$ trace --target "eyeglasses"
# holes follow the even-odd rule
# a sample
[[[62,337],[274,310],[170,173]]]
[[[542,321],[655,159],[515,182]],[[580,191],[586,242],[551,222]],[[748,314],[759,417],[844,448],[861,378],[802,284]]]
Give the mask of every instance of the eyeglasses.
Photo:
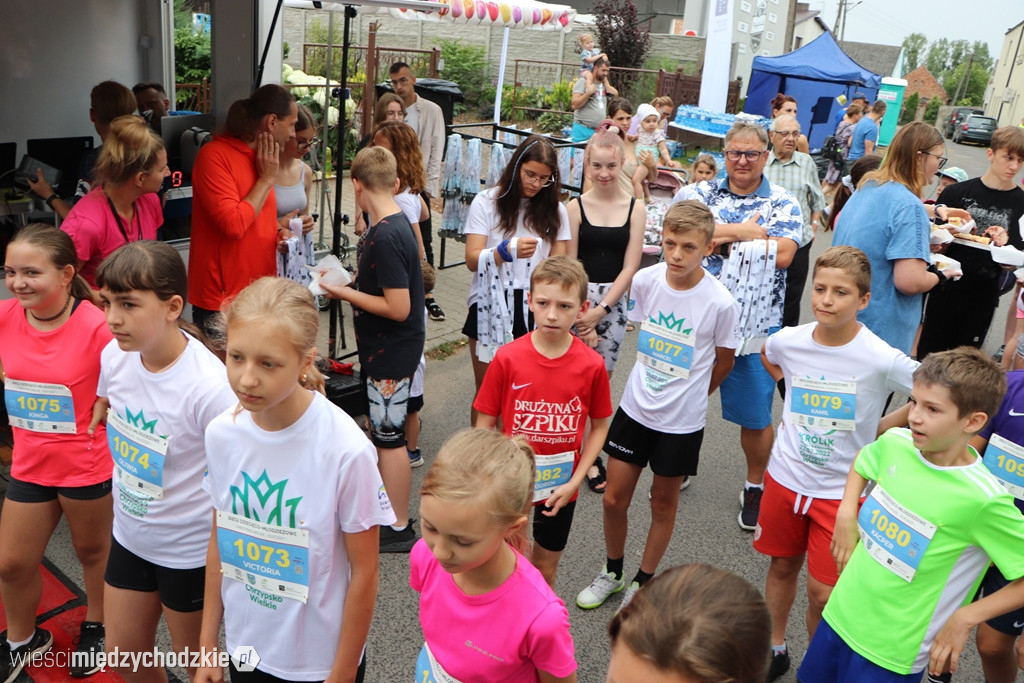
[[[801,134],[799,130],[794,131],[775,131],[773,134],[778,136],[782,138],[798,138]]]
[[[390,80],[390,84],[394,87],[400,85],[405,85],[410,80],[409,77],[402,77],[402,78]]]
[[[299,140],[298,139],[296,145],[298,150],[306,150],[311,148],[311,147],[319,142],[319,138],[315,137],[307,141]]]
[[[744,151],[732,150],[727,150],[723,152],[728,161],[737,162],[743,156],[748,162],[752,163],[758,160],[761,156],[765,154],[766,150],[757,151],[753,150]]]
[[[935,154],[922,150],[921,149],[921,153],[938,158],[939,162],[938,168],[942,170],[948,161],[948,157],[946,157]]]
[[[544,176],[540,176],[529,170],[523,169],[523,181],[531,184],[540,184],[541,187],[547,187],[553,184],[556,181],[552,175]]]
[[[661,114],[662,118],[669,118],[672,114],[672,110],[661,110]]]

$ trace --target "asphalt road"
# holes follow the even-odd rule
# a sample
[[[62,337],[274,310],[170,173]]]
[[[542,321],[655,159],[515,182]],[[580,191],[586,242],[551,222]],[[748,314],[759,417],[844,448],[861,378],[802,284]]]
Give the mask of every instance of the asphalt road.
[[[675,533],[661,568],[689,562],[705,562],[734,571],[762,589],[768,561],[751,548],[751,534],[738,528],[739,495],[745,472],[737,427],[721,420],[718,396],[712,397],[698,475],[690,488],[681,495]],[[580,494],[573,529],[558,573],[557,592],[568,604],[579,666],[579,681],[604,681],[609,654],[606,626],[619,602],[616,596],[600,609],[587,612],[575,607],[575,594],[589,583],[604,561],[600,496],[584,489]],[[417,619],[417,595],[408,587],[408,564],[406,556],[390,555],[381,558],[381,578],[378,604],[368,644],[368,681],[410,681],[422,638]],[[421,447],[428,464],[447,435],[467,425],[473,387],[468,351],[463,350],[448,359],[428,362]],[[641,478],[630,512],[630,530],[624,567],[629,577],[637,570],[650,510],[645,493],[651,481],[648,472]],[[451,292],[439,297],[449,314],[448,331],[461,327],[460,310],[469,273],[461,267],[442,272],[438,280]],[[808,644],[802,616],[806,606],[802,582],[789,624],[788,638],[795,669],[782,680],[795,681],[794,671]],[[81,574],[71,548],[65,525],[61,525],[48,547],[47,556],[70,577],[80,582]],[[972,178],[985,172],[985,148],[946,142],[951,166],[962,166]],[[612,378],[613,398],[617,403],[635,352],[636,333],[628,334],[620,358],[620,369]],[[980,664],[971,643],[963,657],[956,681],[983,681]],[[1002,323],[1009,302],[1005,296],[984,349],[994,352],[1002,341]],[[817,239],[811,256],[818,255],[831,244],[831,234],[823,234]],[[413,490],[417,489],[427,468],[413,470]],[[802,322],[810,322],[809,295],[804,296]],[[443,337],[434,337],[434,341],[457,338],[457,332],[447,331]],[[415,494],[412,515],[418,517]],[[775,400],[776,418],[782,402]]]

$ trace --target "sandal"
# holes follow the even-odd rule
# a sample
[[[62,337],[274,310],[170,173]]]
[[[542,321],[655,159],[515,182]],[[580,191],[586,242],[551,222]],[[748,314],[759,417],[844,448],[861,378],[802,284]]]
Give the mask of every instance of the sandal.
[[[607,486],[606,471],[604,465],[599,455],[593,466],[598,469],[598,475],[594,477],[586,477],[589,488],[594,492],[599,494],[603,494]]]

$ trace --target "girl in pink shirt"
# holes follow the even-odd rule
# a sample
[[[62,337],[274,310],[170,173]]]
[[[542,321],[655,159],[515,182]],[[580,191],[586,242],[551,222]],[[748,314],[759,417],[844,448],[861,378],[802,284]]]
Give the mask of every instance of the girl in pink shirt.
[[[423,538],[414,546],[410,558],[410,585],[420,593],[420,622],[426,640],[416,664],[416,681],[459,681],[463,683],[506,681],[576,682],[576,667],[567,609],[542,576],[519,552],[526,547],[525,526],[532,499],[535,475],[532,450],[523,441],[510,439],[495,431],[467,430],[456,433],[442,446],[421,488],[420,514]]]
[[[170,175],[166,151],[162,142],[141,117],[131,115],[118,117],[112,122],[94,171],[96,183],[89,193],[76,203],[60,227],[72,237],[81,265],[81,275],[95,289],[94,273],[101,262],[118,248],[130,242],[155,239],[163,220],[161,202],[157,194],[165,177]]]
[[[112,338],[103,314],[91,301],[90,287],[76,272],[78,260],[70,236],[53,226],[31,224],[17,233],[7,248],[4,266],[7,287],[15,298],[0,302],[0,360],[4,373],[5,402],[14,438],[11,475],[0,521],[0,591],[8,630],[0,638],[0,681],[13,680],[27,659],[50,648],[54,637],[35,623],[42,587],[39,567],[50,537],[63,514],[67,519],[73,545],[82,567],[88,605],[77,650],[94,656],[103,649],[103,576],[110,544],[113,511],[111,492],[112,464],[104,428],[93,421],[101,351]],[[71,676],[84,676],[100,670],[95,656],[72,660]]]

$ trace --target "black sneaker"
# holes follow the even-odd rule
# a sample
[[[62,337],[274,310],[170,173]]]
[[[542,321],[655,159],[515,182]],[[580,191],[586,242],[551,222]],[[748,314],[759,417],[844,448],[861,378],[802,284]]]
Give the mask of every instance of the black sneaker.
[[[380,539],[379,552],[384,553],[409,553],[418,539],[416,534],[412,527],[412,519],[405,528],[400,531],[396,531],[388,525],[384,525],[380,526]]]
[[[757,525],[763,489],[755,487],[749,487],[744,489],[740,496],[740,500],[742,508],[738,518],[739,526],[743,529],[749,531],[754,531]]]
[[[783,676],[790,668],[791,662],[788,650],[782,653],[773,653],[772,660],[770,666],[768,679],[769,683]]]
[[[104,652],[105,629],[103,623],[86,621],[81,624],[80,633],[71,659],[70,672],[71,677],[80,678],[95,674],[101,670],[102,665],[100,653]]]
[[[427,310],[429,318],[434,321],[444,321],[446,318],[445,314],[443,310],[436,301],[437,300],[431,298],[425,301],[425,306]]]
[[[10,683],[16,679],[26,664],[31,664],[33,657],[43,654],[50,650],[53,642],[52,634],[44,629],[37,627],[29,643],[12,650],[8,643],[6,630],[0,633],[0,683]]]

